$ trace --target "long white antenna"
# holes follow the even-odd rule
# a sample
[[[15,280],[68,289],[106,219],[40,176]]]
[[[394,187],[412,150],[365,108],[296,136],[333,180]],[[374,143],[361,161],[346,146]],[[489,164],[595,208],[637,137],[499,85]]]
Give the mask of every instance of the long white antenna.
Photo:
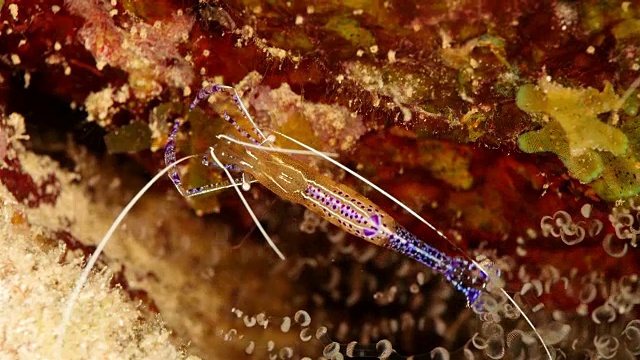
[[[614,112],[616,112],[623,106],[626,101],[632,94],[640,85],[640,77],[637,77],[632,83],[619,100],[616,104],[615,107]]]
[[[67,328],[76,302],[82,289],[86,283],[89,275],[104,248],[117,228],[133,207],[152,185],[168,172],[172,167],[180,163],[199,155],[191,155],[182,158],[170,164],[159,172],[136,194],[119,214],[101,240],[85,266],[80,276],[76,282],[73,290],[67,301],[67,304],[63,313],[61,321],[56,331],[57,339],[54,348],[54,358],[61,359],[62,353],[62,347]]]
[[[239,140],[224,134],[220,134],[216,136],[219,139],[223,139],[246,147],[258,149],[264,151],[277,152],[281,153],[294,154],[307,155],[314,156],[318,156],[316,152],[308,150],[291,149],[274,147],[266,147],[259,145]],[[331,157],[338,157],[338,154],[333,152],[320,152],[324,155]]]
[[[441,236],[446,239],[449,240],[442,232],[438,230],[430,223],[406,205],[364,177],[335,160],[325,155],[321,152],[291,137],[276,131],[273,131],[281,136],[314,153],[342,169],[376,190],[401,207]],[[550,360],[554,359],[553,358],[549,349],[534,325],[528,317],[522,310],[512,297],[502,288],[500,288],[501,291],[507,298],[520,312],[525,320],[534,332],[544,348]],[[489,274],[486,269],[472,259],[470,259],[479,269],[488,276]]]
[[[536,335],[536,336],[541,343],[546,352],[548,356],[549,360],[553,360],[550,350],[543,339],[541,335],[536,328],[528,316],[524,312],[511,295],[509,295],[503,287],[499,287],[501,292],[509,301],[522,315],[525,322],[529,325]],[[471,260],[483,273],[489,275],[488,270],[486,269],[477,262],[472,259]]]

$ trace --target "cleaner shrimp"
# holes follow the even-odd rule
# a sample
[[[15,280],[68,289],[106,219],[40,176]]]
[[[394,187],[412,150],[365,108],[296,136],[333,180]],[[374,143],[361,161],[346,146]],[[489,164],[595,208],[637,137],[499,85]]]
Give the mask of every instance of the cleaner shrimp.
[[[57,340],[54,352],[60,358],[64,337],[77,299],[96,261],[112,235],[131,209],[147,190],[166,173],[182,196],[191,197],[230,188],[235,190],[260,232],[277,255],[284,261],[285,256],[271,239],[260,223],[241,192],[250,188],[250,184],[257,182],[284,199],[302,205],[347,232],[377,246],[395,251],[427,266],[444,277],[448,283],[464,295],[469,306],[481,312],[486,303],[484,295],[491,297],[490,293],[498,293],[517,309],[532,330],[548,358],[553,359],[551,351],[532,322],[514,299],[505,289],[499,271],[493,271],[490,264],[474,260],[434,226],[406,205],[375,184],[333,159],[331,154],[324,153],[280,132],[273,131],[267,136],[258,128],[235,88],[223,85],[212,85],[201,90],[191,105],[191,111],[202,101],[216,92],[225,91],[231,92],[235,104],[252,127],[247,130],[226,112],[222,115],[247,141],[224,134],[216,135],[217,141],[205,154],[191,155],[176,160],[176,138],[181,122],[176,119],[165,148],[165,167],[148,182],[132,199],[122,211],[99,243],[86,265],[67,302],[61,322],[56,332]],[[338,183],[291,156],[297,154],[317,156],[337,166],[382,194],[430,228],[460,251],[464,256],[450,256],[422,241],[399,224],[387,213],[355,190]],[[184,187],[176,166],[184,161],[202,156],[202,164],[224,172],[227,179],[221,182],[188,189]],[[374,346],[349,344],[338,346],[349,353],[361,356],[381,353]],[[303,149],[285,149],[274,146],[277,137],[288,140]],[[335,346],[340,344],[330,343],[325,345]],[[394,352],[388,348],[385,353]],[[240,175],[235,178],[232,172]]]
[[[499,272],[472,259],[444,234],[406,205],[373,183],[329,156],[285,134],[273,130],[267,138],[253,120],[246,107],[233,87],[221,85],[212,85],[201,90],[189,108],[194,109],[199,102],[220,91],[231,91],[234,102],[251,126],[250,130],[242,128],[226,111],[223,116],[248,142],[223,134],[217,136],[219,142],[212,146],[202,160],[203,165],[215,167],[224,171],[228,180],[222,186],[234,188],[257,226],[269,244],[280,258],[285,259],[283,255],[263,229],[245,200],[239,188],[248,189],[247,177],[261,184],[280,197],[294,203],[301,204],[343,230],[372,244],[395,251],[427,266],[443,276],[451,285],[465,296],[469,306],[483,308],[481,295],[490,291],[498,291],[517,309],[534,332],[549,359],[553,358],[550,350],[531,321],[512,297],[505,291]],[[318,156],[347,172],[385,196],[430,228],[460,251],[466,257],[452,257],[423,242],[399,224],[387,213],[356,191],[321,174],[304,163],[290,156],[293,152]],[[220,188],[219,184],[190,189],[184,189],[175,165],[169,172],[170,178],[180,193],[187,197],[197,196]],[[168,166],[175,161],[175,138],[181,123],[176,120],[166,147],[165,161]],[[294,143],[305,150],[280,149],[274,146],[275,135]],[[231,171],[242,174],[242,181],[233,178]]]

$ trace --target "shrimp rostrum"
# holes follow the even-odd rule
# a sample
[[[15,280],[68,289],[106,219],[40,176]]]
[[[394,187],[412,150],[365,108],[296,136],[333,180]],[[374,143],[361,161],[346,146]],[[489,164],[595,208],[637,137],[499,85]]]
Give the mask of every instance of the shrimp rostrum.
[[[234,188],[265,238],[280,257],[285,258],[260,225],[243,196],[239,188],[247,188],[252,181],[259,183],[283,199],[300,204],[347,232],[380,247],[390,249],[421,263],[442,275],[451,285],[465,296],[470,306],[482,307],[481,295],[489,290],[501,292],[522,314],[527,323],[532,328],[549,358],[552,358],[550,351],[537,330],[515,301],[503,288],[499,273],[484,266],[469,257],[452,257],[425,243],[399,224],[387,213],[355,190],[333,180],[290,155],[295,153],[319,156],[348,172],[375,189],[399,205],[456,247],[444,234],[404,204],[374,184],[325,154],[287,135],[273,131],[267,137],[256,125],[236,90],[230,86],[214,85],[200,90],[190,109],[217,91],[229,91],[249,128],[243,127],[226,112],[222,113],[225,120],[235,127],[242,139],[223,134],[217,135],[217,141],[202,158],[202,164],[224,170],[228,180],[220,184],[213,184],[191,189],[184,188],[176,166],[170,164],[175,162],[176,137],[180,124],[176,120],[165,150],[165,157],[170,178],[182,195],[190,197],[229,187]],[[299,146],[303,149],[279,149],[273,143],[277,136]],[[232,171],[241,177],[233,178]]]

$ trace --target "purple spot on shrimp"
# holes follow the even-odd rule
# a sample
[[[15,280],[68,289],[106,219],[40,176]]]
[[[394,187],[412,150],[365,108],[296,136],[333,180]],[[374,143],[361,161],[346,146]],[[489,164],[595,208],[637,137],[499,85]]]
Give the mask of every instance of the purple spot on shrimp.
[[[176,173],[172,174],[171,173],[171,178],[172,182],[176,185],[181,185],[181,180],[178,174]]]
[[[371,237],[375,235],[378,231],[376,230],[367,229],[363,229],[363,232],[366,237]]]

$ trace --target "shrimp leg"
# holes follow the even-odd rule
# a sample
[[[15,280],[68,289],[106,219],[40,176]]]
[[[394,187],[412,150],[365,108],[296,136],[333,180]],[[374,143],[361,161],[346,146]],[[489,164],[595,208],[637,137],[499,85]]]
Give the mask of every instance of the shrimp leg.
[[[232,98],[235,104],[248,120],[251,124],[253,128],[252,130],[258,135],[258,139],[252,139],[251,135],[247,132],[239,127],[236,123],[232,123],[236,129],[244,134],[257,144],[268,143],[268,138],[261,132],[241,99],[237,91],[234,87],[218,84],[215,84],[205,87],[200,90],[190,106],[190,110],[192,110],[197,106],[199,102],[208,98],[215,92],[223,91],[233,92]],[[226,120],[231,122],[227,117],[226,112],[224,116]]]
[[[166,166],[173,164],[168,171],[169,176],[179,193],[185,197],[191,197],[229,188],[247,183],[244,179],[238,178],[233,178],[233,181],[226,180],[218,183],[213,183],[198,187],[186,189],[183,185],[175,162],[176,156],[176,136],[181,122],[177,119],[174,124],[165,147],[165,153],[164,157]],[[207,160],[205,155],[202,161],[203,165],[208,166],[212,165]],[[252,180],[248,183],[256,182]]]

